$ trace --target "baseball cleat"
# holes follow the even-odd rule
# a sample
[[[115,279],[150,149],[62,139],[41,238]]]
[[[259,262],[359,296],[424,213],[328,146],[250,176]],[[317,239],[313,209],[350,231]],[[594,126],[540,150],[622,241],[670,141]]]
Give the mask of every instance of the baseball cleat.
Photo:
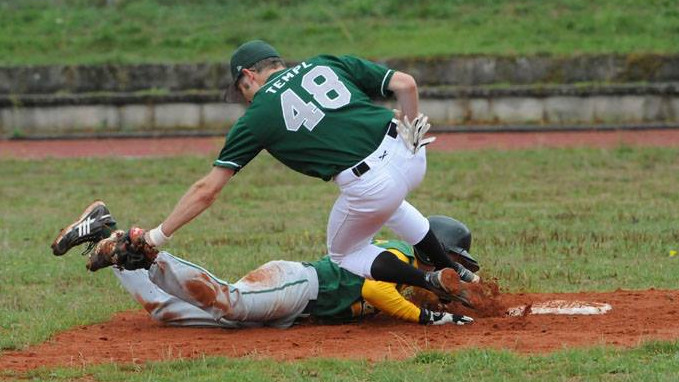
[[[81,244],[86,243],[90,244],[83,253],[89,252],[97,242],[109,236],[116,227],[116,222],[110,213],[104,202],[100,200],[96,200],[88,206],[77,220],[62,230],[51,245],[52,251],[55,256],[62,256],[72,248]]]
[[[451,301],[456,300],[466,307],[470,308],[474,308],[469,299],[467,291],[462,284],[459,276],[455,270],[451,268],[445,268],[438,271],[428,272],[425,277],[428,284],[428,289],[439,297],[439,300],[444,304],[450,303]]]

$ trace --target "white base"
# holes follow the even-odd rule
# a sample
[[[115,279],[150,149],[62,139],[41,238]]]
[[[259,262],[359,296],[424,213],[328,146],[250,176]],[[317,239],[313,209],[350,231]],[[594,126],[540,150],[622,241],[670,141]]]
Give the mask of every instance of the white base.
[[[536,303],[529,306],[525,305],[510,308],[506,311],[508,316],[538,315],[539,314],[543,315],[547,314],[560,315],[598,315],[605,314],[613,308],[610,304],[602,303],[577,301],[557,300],[545,301],[547,302]]]

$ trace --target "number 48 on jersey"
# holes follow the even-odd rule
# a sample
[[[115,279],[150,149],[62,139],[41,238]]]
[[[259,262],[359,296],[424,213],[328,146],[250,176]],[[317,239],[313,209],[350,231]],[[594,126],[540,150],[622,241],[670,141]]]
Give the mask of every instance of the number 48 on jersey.
[[[296,131],[303,126],[311,132],[325,116],[325,114],[320,107],[327,109],[337,109],[346,105],[351,101],[351,93],[333,70],[327,66],[316,66],[308,72],[302,78],[301,85],[304,90],[313,97],[313,101],[304,102],[294,90],[290,89],[285,90],[281,95],[281,106],[283,116],[287,130],[292,131]]]

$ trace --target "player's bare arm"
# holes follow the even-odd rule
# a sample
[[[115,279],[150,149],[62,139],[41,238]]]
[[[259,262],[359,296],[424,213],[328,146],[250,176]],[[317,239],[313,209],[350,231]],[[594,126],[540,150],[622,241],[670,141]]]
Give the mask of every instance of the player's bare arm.
[[[387,88],[393,92],[398,102],[403,115],[406,116],[411,120],[418,116],[419,110],[419,98],[417,85],[415,79],[410,75],[402,72],[396,71],[392,77]]]
[[[194,183],[179,201],[171,213],[162,224],[162,234],[166,237],[170,236],[181,227],[195,218],[212,205],[223,188],[228,182],[234,174],[234,170],[215,166],[206,176]],[[160,245],[151,234],[150,239],[154,245]]]

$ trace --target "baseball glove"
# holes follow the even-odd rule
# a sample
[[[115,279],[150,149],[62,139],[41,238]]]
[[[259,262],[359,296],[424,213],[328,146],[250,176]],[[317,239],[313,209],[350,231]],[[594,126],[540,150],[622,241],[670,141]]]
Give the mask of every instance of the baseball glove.
[[[126,270],[149,269],[157,257],[158,251],[155,247],[147,243],[144,237],[145,231],[138,227],[132,227],[129,231],[115,230],[109,237],[98,242],[93,252],[89,257],[86,266],[88,270],[94,272],[100,269],[112,266]]]

